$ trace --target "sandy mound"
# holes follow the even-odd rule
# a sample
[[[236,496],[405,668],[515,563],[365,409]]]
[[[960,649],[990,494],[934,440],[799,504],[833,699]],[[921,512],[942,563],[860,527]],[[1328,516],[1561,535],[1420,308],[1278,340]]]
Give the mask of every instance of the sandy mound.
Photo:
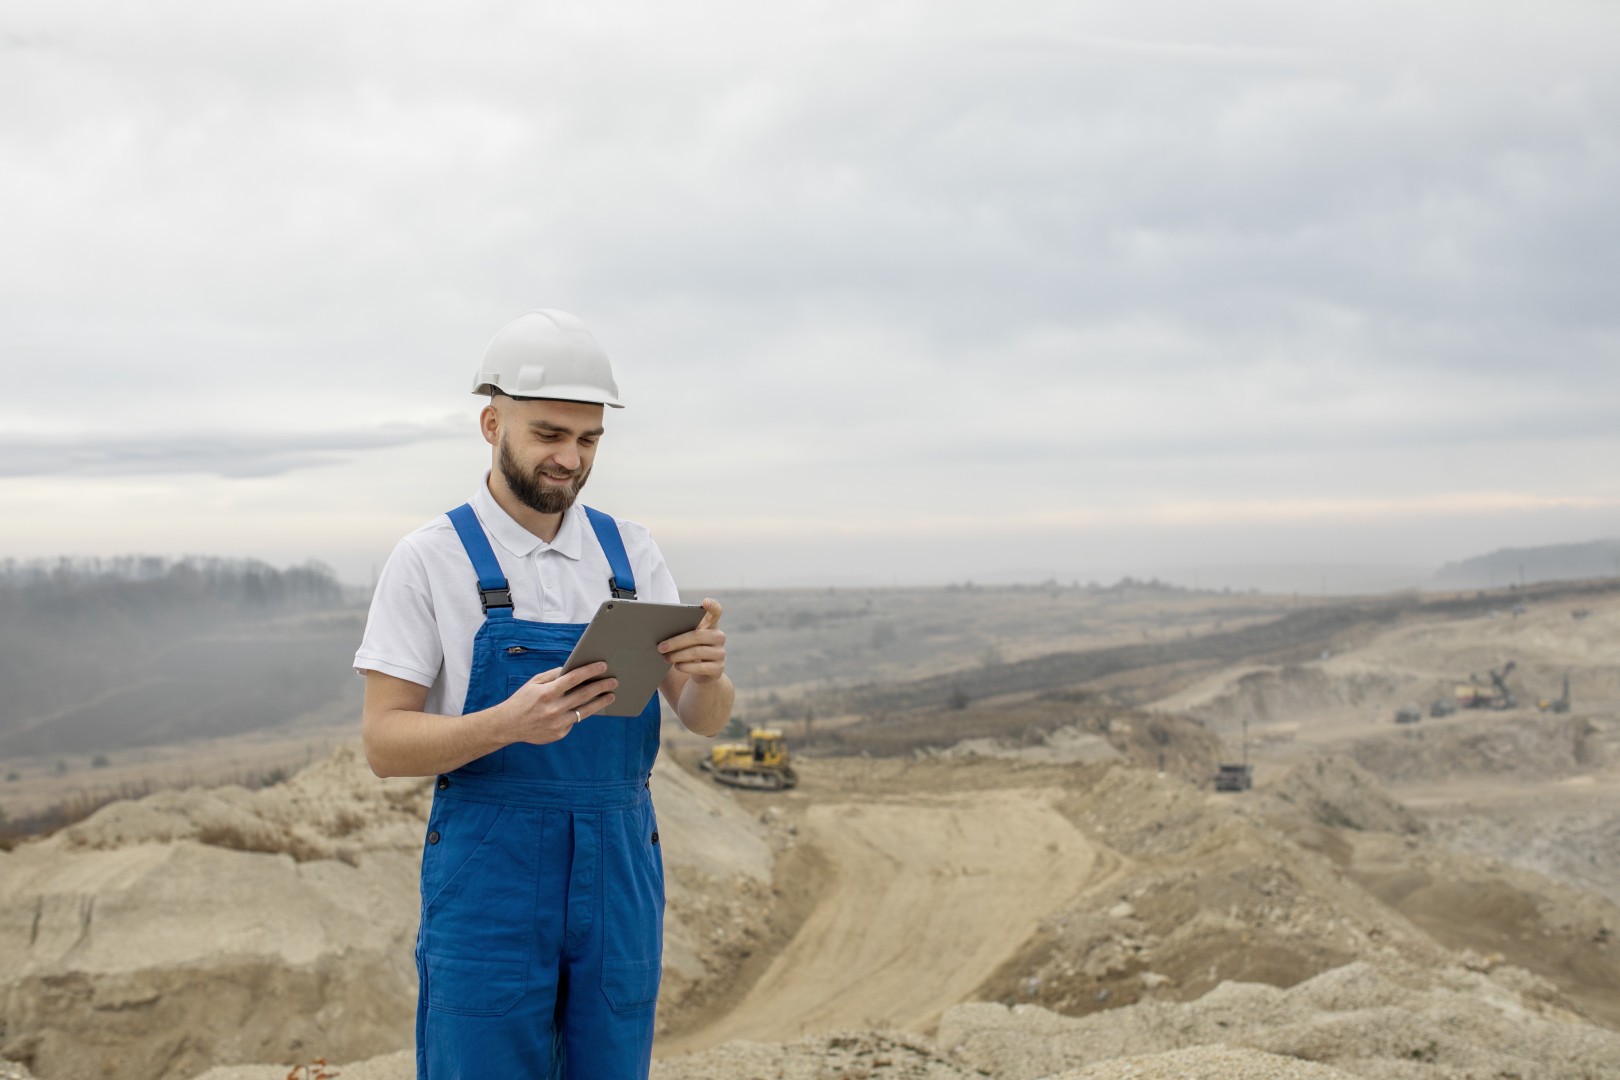
[[[1471,776],[1510,777],[1519,780],[1567,776],[1601,767],[1608,758],[1604,727],[1583,716],[1540,714],[1503,716],[1499,714],[1442,725],[1421,724],[1373,737],[1357,739],[1345,745],[1344,752],[1385,783],[1412,783]]]
[[[348,749],[276,789],[166,792],[135,803],[113,804],[74,828],[0,856],[0,971],[4,972],[5,1055],[28,1061],[45,1076],[181,1077],[221,1060],[263,1060],[308,1053],[357,1057],[392,1049],[411,1037],[410,1011],[416,980],[410,955],[418,902],[413,889],[426,782],[379,783]]]
[[[651,1075],[653,1080],[877,1080],[1006,1080],[1017,1074],[964,1061],[924,1038],[891,1032],[849,1031],[803,1039],[789,1044],[730,1043],[706,1052],[655,1063]],[[1043,1080],[1340,1080],[1351,1075],[1322,1065],[1247,1049],[1218,1046],[1199,1046],[1158,1055],[1111,1060]]]
[[[330,1064],[325,1071],[336,1080],[416,1080],[415,1057],[413,1051],[401,1051],[347,1064]],[[195,1080],[287,1080],[289,1068],[284,1065],[242,1065],[217,1067],[198,1076]],[[308,1080],[321,1074],[312,1066],[308,1071]],[[307,1080],[303,1074],[294,1073],[294,1080]],[[300,1064],[313,1066],[315,1062],[306,1060]]]
[[[809,807],[801,826],[802,842],[816,846],[831,869],[820,900],[797,934],[733,1011],[708,1028],[664,1047],[702,1046],[730,1039],[788,1039],[800,1034],[856,1026],[926,1030],[946,1007],[967,998],[1022,943],[1038,918],[1070,901],[1092,874],[1099,858],[1091,846],[1053,806],[1053,792],[1004,790],[954,798],[817,803]]]
[[[1114,766],[1100,776],[1075,783],[1064,808],[1073,823],[1129,860],[1106,884],[1047,916],[1022,951],[979,989],[984,999],[1041,1005],[1058,1012],[1079,1016],[1145,1000],[1192,1000],[1225,981],[1262,982],[1286,988],[1362,956],[1391,954],[1419,963],[1444,963],[1447,955],[1426,935],[1347,879],[1344,867],[1332,856],[1349,851],[1337,831],[1317,823],[1283,800],[1217,795],[1172,778]],[[1349,814],[1367,820],[1386,814],[1399,821],[1373,783],[1355,784],[1357,800],[1344,800]],[[1305,799],[1351,786],[1334,780],[1331,768],[1319,782],[1313,771],[1289,787]],[[1289,815],[1289,828],[1279,828],[1276,815]]]
[[[1575,798],[1559,798],[1556,794],[1538,793],[1536,798],[1514,799],[1504,804],[1464,801],[1427,816],[1430,832],[1438,844],[1456,850],[1501,858],[1511,864],[1577,888],[1588,890],[1620,905],[1620,798],[1615,798],[1613,783]]]
[[[808,1038],[786,1044],[735,1042],[698,1054],[653,1063],[651,1080],[881,1080],[995,1080],[1004,1074],[966,1065],[936,1048],[929,1039],[894,1032],[850,1031]],[[1320,1064],[1248,1049],[1214,1045],[1109,1061],[1054,1076],[1049,1080],[1342,1080],[1352,1075]],[[414,1080],[414,1057],[404,1052],[335,1067],[338,1080]],[[195,1080],[286,1080],[286,1069],[280,1066],[216,1067]]]
[[[1217,1045],[1197,1047],[1140,1057],[1113,1060],[1054,1076],[1050,1080],[1207,1080],[1342,1080],[1352,1075],[1323,1065],[1248,1049]]]
[[[1267,796],[1307,815],[1310,820],[1326,826],[1399,833],[1422,833],[1425,827],[1419,817],[1385,791],[1370,774],[1348,758],[1330,755],[1302,762],[1264,789]],[[1289,816],[1280,808],[1273,813],[1280,818]]]
[[[1366,772],[1340,758],[1309,763],[1261,790],[1233,796],[1120,763],[1067,765],[976,757],[806,760],[795,792],[738,797],[678,771],[659,773],[661,827],[670,835],[672,977],[715,1025],[665,1040],[656,1072],[662,1080],[839,1080],[1256,1075],[1460,1080],[1467,1076],[1620,1078],[1620,1035],[1583,1017],[1620,1025],[1620,957],[1609,940],[1620,925],[1615,905],[1486,858],[1439,849]],[[128,815],[3,857],[0,890],[33,890],[29,907],[7,896],[0,946],[32,968],[33,983],[7,988],[11,1044],[57,1054],[45,1076],[189,1077],[223,1061],[370,1060],[344,1069],[342,1080],[409,1077],[409,936],[415,920],[414,852],[364,845],[394,835],[387,814],[412,815],[362,773],[379,818],[346,832],[299,817],[301,845],[359,843],[346,860],[222,849],[192,839],[147,843]],[[376,898],[333,897],[391,861],[406,917],[394,931],[375,923],[347,954],[334,951],[355,907],[381,912]],[[345,1053],[337,1042],[397,1014],[359,997],[359,984],[387,989],[387,963],[400,963],[406,987],[394,1041]],[[162,902],[187,901],[217,959],[185,952],[182,929],[153,922]],[[800,888],[811,899],[791,928],[760,939],[757,920]],[[703,998],[744,951],[760,949],[736,999]],[[233,794],[223,800],[242,828],[280,812]],[[217,1073],[209,1080],[281,1080],[286,1065]],[[141,950],[158,949],[172,981],[158,983]],[[163,932],[143,944],[126,907]],[[227,897],[219,912],[194,899],[214,890]],[[189,1001],[182,977],[219,1003]],[[925,1031],[942,1012],[937,1039],[883,1029]],[[256,1030],[249,1002],[279,1028]],[[219,944],[222,932],[246,943],[233,953]],[[261,892],[287,911],[256,907]],[[157,891],[172,863],[172,893]],[[145,821],[174,823],[150,806]],[[146,1074],[125,1066],[157,1060]],[[14,867],[34,876],[14,886]]]
[[[706,1051],[654,1062],[653,1080],[854,1080],[1228,1080],[1333,1080],[1349,1076],[1380,1080],[1461,1080],[1465,1077],[1561,1077],[1602,1080],[1620,1077],[1620,1033],[1583,1023],[1558,1007],[1555,990],[1524,972],[1504,967],[1489,975],[1456,967],[1429,969],[1356,963],[1324,973],[1287,991],[1259,984],[1227,983],[1190,1003],[1144,1003],[1082,1018],[1065,1017],[1034,1006],[962,1005],[947,1011],[935,1040],[896,1032],[845,1031],[774,1044],[732,1042]],[[414,1074],[411,1055],[400,1053],[340,1068],[343,1080],[406,1080]],[[281,1066],[213,1070],[197,1080],[283,1080]]]
[[[1146,1003],[1082,1018],[1063,1017],[1033,1006],[963,1005],[949,1011],[940,1025],[938,1042],[961,1060],[1003,1080],[1032,1080],[1133,1055],[1200,1046],[1244,1047],[1320,1063],[1372,1080],[1483,1076],[1620,1077],[1620,1033],[1586,1024],[1550,1004],[1556,992],[1525,973],[1505,968],[1490,976],[1458,968],[1418,969],[1395,965],[1389,975],[1363,962],[1324,973],[1289,990],[1257,984],[1225,983],[1194,1003]],[[1130,1075],[1103,1069],[1083,1076]]]
[[[163,792],[136,802],[114,803],[71,829],[0,856],[0,1054],[30,1062],[44,1076],[117,1076],[131,1080],[189,1077],[217,1062],[363,1058],[411,1044],[417,979],[411,954],[418,915],[417,875],[431,780],[377,780],[350,747],[281,785],[252,792],[239,788]],[[757,931],[759,896],[768,893],[773,854],[761,827],[729,795],[662,764],[654,778],[669,881],[667,993],[677,996],[719,972]]]
[[[897,1032],[849,1031],[814,1036],[787,1043],[772,1044],[735,1041],[701,1053],[655,1061],[651,1074],[652,1080],[725,1080],[769,1077],[773,1080],[824,1080],[855,1077],[889,1080],[983,1080],[983,1074],[956,1063],[938,1051],[929,1039]]]
[[[1452,698],[1454,688],[1475,678],[1488,687],[1487,673],[1513,659],[1516,667],[1507,680],[1524,708],[1559,695],[1564,676],[1569,674],[1575,714],[1605,714],[1620,708],[1620,668],[1613,663],[1613,642],[1620,631],[1620,600],[1596,597],[1586,604],[1591,616],[1574,620],[1569,605],[1532,603],[1525,614],[1455,618],[1415,615],[1386,628],[1361,627],[1319,659],[1278,665],[1251,665],[1227,668],[1154,703],[1154,710],[1196,717],[1231,739],[1247,720],[1254,736],[1297,729],[1304,736],[1317,729],[1388,724],[1398,707]]]
[[[1407,816],[1365,776],[1348,785],[1329,762],[1320,781],[1313,764],[1289,785],[1309,805],[1325,791],[1348,788],[1357,796],[1329,815],[1351,827],[1329,827],[1287,802],[1257,793],[1241,797],[1212,795],[1173,780],[1115,766],[1098,779],[1078,783],[1065,809],[1073,822],[1130,860],[1102,887],[1042,920],[1026,947],[980,988],[979,997],[1008,1004],[1033,1004],[1076,1017],[1143,1001],[1192,1001],[1224,981],[1264,983],[1284,989],[1357,959],[1438,968],[1454,962],[1460,949],[1526,968],[1556,985],[1573,1008],[1620,1027],[1620,908],[1600,897],[1485,858],[1446,850],[1420,835],[1364,828],[1387,814],[1390,828],[1402,828]]]
[[[948,758],[985,757],[1057,764],[1086,764],[1120,759],[1124,756],[1104,735],[1088,732],[1074,726],[1066,726],[1039,736],[1041,741],[1031,746],[1005,739],[984,737],[962,740],[945,750],[935,752],[938,756]]]
[[[287,855],[299,862],[335,859],[354,864],[362,853],[382,850],[417,851],[431,796],[431,782],[424,778],[379,780],[365,766],[357,747],[344,747],[328,759],[301,770],[286,783],[253,791],[238,786],[162,791],[138,800],[115,802],[36,847],[66,851],[107,850],[190,839],[211,847]]]
[[[1347,835],[1350,852],[1346,860],[1352,880],[1446,948],[1469,951],[1525,968],[1557,985],[1575,1006],[1620,1029],[1620,950],[1614,941],[1620,930],[1620,907],[1592,893],[1563,886],[1540,875],[1507,866],[1500,861],[1386,835],[1369,833]]]
[[[660,1014],[665,1018],[706,995],[710,983],[723,979],[756,948],[764,933],[772,895],[771,881],[775,850],[788,838],[745,813],[730,792],[661,758],[655,767],[653,792],[665,854],[667,910],[665,924],[664,979],[660,992]]]
[[[1153,709],[1190,716],[1221,732],[1235,732],[1246,719],[1256,732],[1275,726],[1363,717],[1386,709],[1393,702],[1424,700],[1440,682],[1435,673],[1371,670],[1360,664],[1352,666],[1344,661],[1255,667],[1221,673],[1154,704]]]
[[[894,1080],[984,1080],[983,1074],[951,1063],[925,1039],[902,1034],[861,1031],[821,1036],[783,1045],[736,1042],[701,1054],[653,1063],[651,1077],[656,1080],[816,1080],[864,1078]],[[412,1053],[403,1052],[335,1066],[338,1080],[415,1080],[415,1059]],[[286,1066],[239,1066],[215,1068],[195,1080],[287,1080]]]
[[[817,754],[838,756],[907,757],[921,760],[983,758],[1029,763],[1079,764],[1119,761],[1185,776],[1208,777],[1221,753],[1221,741],[1200,723],[1178,715],[1145,712],[1124,707],[1095,692],[1067,690],[967,704],[961,708],[916,708],[895,712],[875,712],[855,722],[817,733]]]

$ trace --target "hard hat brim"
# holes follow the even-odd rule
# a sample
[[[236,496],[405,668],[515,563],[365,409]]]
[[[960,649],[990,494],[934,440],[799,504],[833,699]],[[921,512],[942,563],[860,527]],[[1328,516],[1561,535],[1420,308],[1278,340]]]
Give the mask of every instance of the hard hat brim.
[[[473,393],[489,397],[492,390],[499,390],[501,394],[516,400],[524,401],[535,400],[555,400],[604,405],[609,407],[623,409],[625,405],[615,398],[604,395],[599,388],[592,387],[548,386],[545,393],[540,395],[513,393],[493,382],[480,382],[473,388]]]

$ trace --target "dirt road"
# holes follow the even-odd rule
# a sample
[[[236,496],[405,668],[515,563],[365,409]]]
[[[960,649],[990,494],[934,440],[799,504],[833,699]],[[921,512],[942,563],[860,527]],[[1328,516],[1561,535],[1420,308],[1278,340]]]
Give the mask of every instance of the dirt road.
[[[802,842],[816,845],[832,870],[823,895],[803,927],[734,1010],[706,1028],[659,1045],[660,1055],[701,1049],[734,1039],[779,1041],[844,1027],[895,1027],[916,1032],[931,1029],[945,1008],[965,998],[1032,935],[1039,919],[1074,898],[1099,869],[1099,854],[1073,826],[1053,809],[1049,792],[1007,789],[964,796],[921,796],[903,800],[820,803],[807,808],[801,827]]]

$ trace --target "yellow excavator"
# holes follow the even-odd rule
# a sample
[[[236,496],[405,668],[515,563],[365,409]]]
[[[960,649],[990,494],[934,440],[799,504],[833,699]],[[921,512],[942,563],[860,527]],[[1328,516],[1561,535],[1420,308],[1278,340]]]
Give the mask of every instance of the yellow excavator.
[[[757,728],[750,731],[748,743],[724,743],[712,747],[708,757],[700,760],[699,767],[713,777],[716,782],[736,787],[776,791],[796,786],[797,776],[790,763],[788,750],[782,733],[778,730]]]

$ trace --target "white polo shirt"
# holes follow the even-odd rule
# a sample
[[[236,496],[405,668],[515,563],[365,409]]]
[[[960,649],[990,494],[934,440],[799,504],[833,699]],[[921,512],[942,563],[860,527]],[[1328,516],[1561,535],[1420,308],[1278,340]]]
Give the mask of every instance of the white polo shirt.
[[[356,672],[377,671],[430,688],[424,711],[445,716],[462,713],[470,676],[473,638],[485,620],[475,570],[448,516],[441,515],[400,540],[378,579],[363,638],[354,660]],[[582,507],[577,501],[565,514],[556,537],[549,544],[527,530],[502,509],[487,489],[488,474],[470,501],[511,588],[514,618],[536,622],[588,623],[603,600],[610,599],[611,568]],[[678,604],[680,596],[659,550],[644,526],[615,518],[633,572],[638,600]]]

